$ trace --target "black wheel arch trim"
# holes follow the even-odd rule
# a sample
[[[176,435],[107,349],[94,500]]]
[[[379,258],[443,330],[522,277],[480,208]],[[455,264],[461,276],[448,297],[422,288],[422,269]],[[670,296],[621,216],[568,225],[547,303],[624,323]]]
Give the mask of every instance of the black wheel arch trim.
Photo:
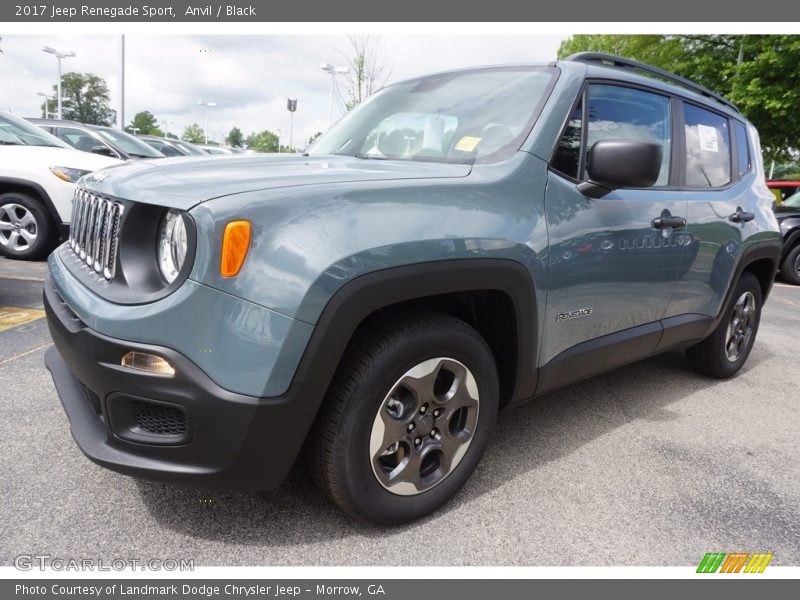
[[[513,303],[516,334],[517,367],[511,403],[532,396],[537,381],[536,354],[537,326],[535,285],[529,270],[522,264],[512,259],[498,258],[478,258],[435,261],[388,268],[357,276],[340,287],[326,303],[294,376],[290,389],[298,382],[319,379],[328,382],[332,379],[347,345],[358,327],[365,319],[379,310],[410,301],[452,293],[494,290],[505,293]]]
[[[4,184],[9,184],[24,188],[29,188],[38,194],[50,214],[54,224],[59,228],[59,233],[63,234],[65,224],[68,232],[68,225],[60,219],[61,217],[55,207],[49,195],[43,187],[37,183],[24,179],[5,177],[0,177],[0,187]]]

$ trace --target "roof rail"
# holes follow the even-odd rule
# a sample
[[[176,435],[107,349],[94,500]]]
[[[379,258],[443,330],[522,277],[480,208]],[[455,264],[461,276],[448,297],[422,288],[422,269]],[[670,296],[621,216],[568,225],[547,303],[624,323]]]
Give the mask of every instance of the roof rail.
[[[739,113],[741,112],[735,104],[716,93],[683,77],[655,67],[636,61],[613,55],[595,52],[581,52],[573,54],[565,59],[569,61],[589,63],[598,63],[621,68],[626,68],[652,75],[714,100],[730,108]]]

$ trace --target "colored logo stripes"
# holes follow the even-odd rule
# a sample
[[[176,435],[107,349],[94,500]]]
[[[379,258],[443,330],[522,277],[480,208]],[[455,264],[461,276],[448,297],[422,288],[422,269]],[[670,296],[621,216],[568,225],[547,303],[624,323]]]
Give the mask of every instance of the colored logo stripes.
[[[773,553],[706,553],[697,569],[696,573],[763,573],[773,556]]]

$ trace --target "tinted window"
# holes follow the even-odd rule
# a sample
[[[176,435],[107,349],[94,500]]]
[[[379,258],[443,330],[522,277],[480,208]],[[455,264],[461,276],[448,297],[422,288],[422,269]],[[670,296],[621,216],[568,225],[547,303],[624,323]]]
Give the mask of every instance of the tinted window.
[[[76,128],[66,127],[59,127],[54,131],[58,137],[75,148],[87,152],[91,152],[94,147],[103,146],[103,143],[95,138],[87,132]]]
[[[96,128],[95,131],[103,138],[110,142],[112,146],[120,149],[130,156],[138,158],[159,158],[165,156],[157,150],[149,146],[140,140],[127,133],[109,128]]]
[[[670,110],[670,99],[665,96],[632,88],[610,85],[591,85],[588,94],[588,107],[587,150],[599,141],[620,139],[637,140],[659,143],[662,147],[662,165],[658,179],[654,185],[659,186],[667,185],[669,180],[671,123]]]
[[[750,159],[749,154],[747,133],[744,125],[735,121],[734,125],[737,144],[738,168],[738,174],[740,177],[750,170]]]
[[[179,156],[183,156],[180,152],[168,144],[153,140],[146,140],[147,144],[152,146],[166,156],[170,157]]]
[[[717,114],[690,104],[684,104],[686,147],[686,185],[692,187],[717,187],[725,185],[731,181],[731,168],[730,135],[728,127],[728,119]]]
[[[553,168],[568,176],[578,179],[578,174],[582,126],[582,102],[580,102],[572,114],[557,148],[551,164]]]

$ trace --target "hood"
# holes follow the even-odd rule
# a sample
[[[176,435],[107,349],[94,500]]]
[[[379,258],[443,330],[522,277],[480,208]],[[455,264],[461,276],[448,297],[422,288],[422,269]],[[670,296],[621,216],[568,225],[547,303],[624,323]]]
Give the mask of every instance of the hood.
[[[121,167],[103,170],[85,177],[81,183],[101,193],[123,199],[187,210],[201,202],[223,196],[259,190],[298,186],[368,181],[466,177],[472,169],[469,165],[364,159],[342,156],[273,155],[223,155],[204,157],[183,157],[128,163]]]

